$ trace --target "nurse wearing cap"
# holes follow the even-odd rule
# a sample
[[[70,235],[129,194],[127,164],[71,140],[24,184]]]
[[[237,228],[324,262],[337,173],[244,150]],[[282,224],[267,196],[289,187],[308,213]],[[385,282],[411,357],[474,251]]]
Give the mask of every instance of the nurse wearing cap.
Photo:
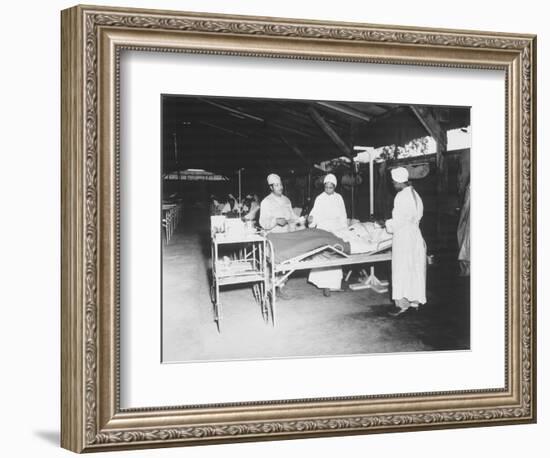
[[[271,193],[263,199],[260,205],[260,212],[259,223],[264,230],[277,233],[285,232],[289,232],[291,223],[297,223],[299,219],[293,211],[291,203],[287,197],[283,195],[283,186],[280,177],[276,174],[271,174],[266,178],[271,191]]]
[[[309,226],[335,233],[347,229],[347,215],[344,202],[342,196],[335,191],[337,184],[337,178],[332,174],[327,174],[324,179],[324,192],[318,196],[315,200],[313,208],[308,218]],[[329,296],[331,290],[338,290],[341,288],[342,274],[342,269],[338,268],[312,269],[307,280],[322,289],[325,296]]]
[[[394,187],[398,191],[395,197],[392,218],[386,221],[386,229],[393,234],[392,251],[392,297],[398,310],[392,316],[399,315],[411,307],[417,309],[420,304],[426,303],[426,246],[419,227],[420,221],[423,215],[423,203],[421,198],[410,184],[408,170],[402,166],[391,170],[391,175]]]

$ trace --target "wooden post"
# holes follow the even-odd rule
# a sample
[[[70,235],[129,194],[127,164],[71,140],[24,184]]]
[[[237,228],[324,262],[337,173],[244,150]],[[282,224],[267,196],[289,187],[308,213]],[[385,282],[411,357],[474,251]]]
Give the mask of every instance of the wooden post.
[[[436,157],[437,173],[437,221],[436,232],[440,250],[446,248],[448,240],[443,230],[443,224],[444,212],[447,206],[448,192],[448,172],[446,162],[445,154],[447,147],[446,141],[440,139],[437,143]]]
[[[445,157],[445,153],[447,149],[447,135],[440,124],[426,107],[416,106],[410,106],[413,113],[424,127],[429,135],[433,137],[437,144],[436,155],[437,183],[436,189],[437,191],[437,208],[436,231],[438,243],[438,249],[440,250],[446,247],[447,240],[443,233],[443,214],[447,204],[448,192],[448,175]]]
[[[351,213],[351,219],[354,219],[355,215],[355,210],[354,212],[355,204],[355,182],[356,178],[355,175],[355,171],[352,167],[351,178],[352,178],[351,193],[351,203],[350,207]]]
[[[352,159],[353,159],[353,155],[351,147],[346,143],[330,125],[319,113],[319,112],[312,107],[309,107],[308,111],[311,117],[319,127],[333,142],[344,155]]]
[[[369,205],[369,216],[372,218],[375,212],[374,211],[374,154],[371,154],[369,162],[369,192],[370,196]]]

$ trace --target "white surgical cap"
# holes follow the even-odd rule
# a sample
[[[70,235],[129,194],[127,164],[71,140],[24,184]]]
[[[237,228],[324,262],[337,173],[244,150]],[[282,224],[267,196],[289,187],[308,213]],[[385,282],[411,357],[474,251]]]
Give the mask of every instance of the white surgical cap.
[[[407,169],[403,167],[398,167],[391,170],[391,176],[394,181],[398,183],[404,183],[408,181],[409,177],[409,173]]]
[[[328,183],[332,183],[335,187],[337,184],[337,179],[335,176],[335,175],[329,173],[329,174],[326,175],[324,179],[324,184]]]
[[[281,183],[281,179],[277,174],[273,174],[268,175],[267,180],[268,185],[271,185],[277,183]]]

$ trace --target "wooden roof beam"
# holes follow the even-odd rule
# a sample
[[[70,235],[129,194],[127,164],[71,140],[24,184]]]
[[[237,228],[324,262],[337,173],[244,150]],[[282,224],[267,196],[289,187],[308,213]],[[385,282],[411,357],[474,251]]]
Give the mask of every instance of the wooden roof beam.
[[[202,97],[198,99],[205,103],[206,103],[233,114],[244,118],[253,120],[257,122],[264,123],[265,119],[261,117],[233,108],[229,106],[206,99]]]
[[[368,115],[349,107],[346,107],[334,102],[326,102],[318,101],[317,104],[324,107],[332,110],[363,121],[366,122],[371,122],[372,117]]]
[[[440,124],[431,114],[426,107],[416,106],[411,105],[410,107],[412,111],[416,117],[423,126],[428,134],[432,136],[436,141],[440,147],[441,151],[445,151],[447,146],[446,135]]]
[[[223,127],[217,124],[205,121],[199,121],[199,125],[200,124],[219,130],[238,136],[246,138],[250,138],[248,137],[250,136],[237,131]]]
[[[303,137],[306,137],[311,138],[311,135],[309,133],[284,125],[275,122],[267,121],[267,127],[270,127],[276,129],[294,133],[294,134],[299,135]]]
[[[289,131],[302,136],[309,137],[310,135],[304,132],[294,128],[286,126],[276,122],[271,122],[262,117],[257,116],[235,108],[203,98],[198,98],[203,102],[209,104],[236,116],[239,117],[252,120],[263,124],[276,129]]]
[[[307,157],[301,150],[300,148],[281,135],[279,135],[279,139],[293,152],[299,157],[306,165],[311,166],[311,162]]]
[[[354,155],[352,149],[342,140],[338,134],[329,124],[319,113],[315,108],[309,106],[308,111],[312,118],[329,138],[331,139],[344,155],[348,157],[353,159]]]

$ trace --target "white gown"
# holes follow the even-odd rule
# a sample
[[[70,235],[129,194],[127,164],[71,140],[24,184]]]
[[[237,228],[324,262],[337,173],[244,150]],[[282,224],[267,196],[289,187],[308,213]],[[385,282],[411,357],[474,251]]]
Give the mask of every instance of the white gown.
[[[404,298],[411,302],[426,303],[426,246],[419,227],[419,223],[423,215],[423,204],[421,198],[410,185],[396,194],[394,201],[394,206],[391,219],[386,221],[386,229],[393,234],[392,251],[392,299],[399,300]]]
[[[284,218],[291,222],[296,222],[299,218],[294,214],[290,200],[285,195],[277,196],[273,194],[270,194],[263,199],[260,205],[260,214],[259,221],[260,225],[264,230],[276,233],[280,233],[289,232],[290,228],[289,224],[282,226],[277,225],[276,218]]]
[[[347,215],[343,199],[340,194],[335,192],[329,195],[324,192],[316,198],[312,211],[309,213],[313,218],[312,226],[334,233],[347,229]],[[320,268],[320,269],[311,269],[308,280],[319,288],[340,289],[343,275],[341,268]]]

